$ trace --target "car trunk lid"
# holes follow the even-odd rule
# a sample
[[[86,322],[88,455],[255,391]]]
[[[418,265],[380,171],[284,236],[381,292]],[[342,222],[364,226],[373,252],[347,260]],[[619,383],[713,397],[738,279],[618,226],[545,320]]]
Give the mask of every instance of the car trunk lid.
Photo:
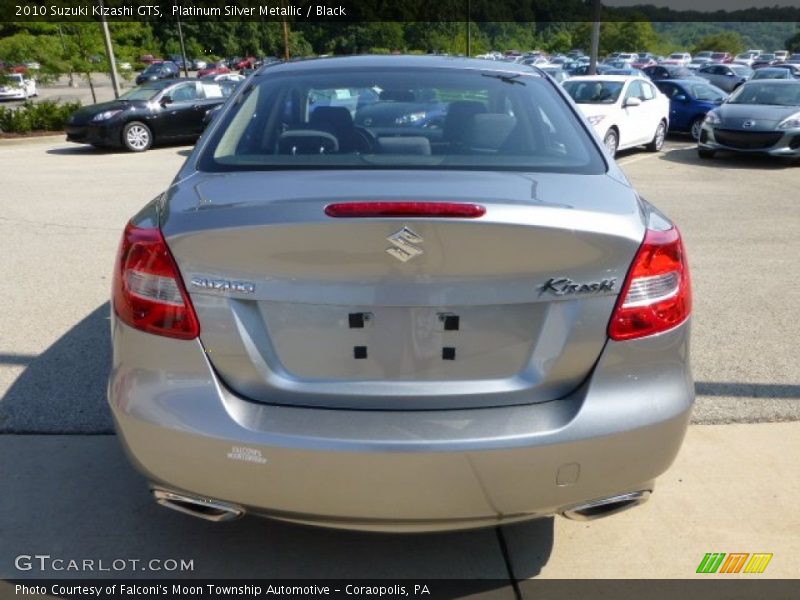
[[[162,225],[201,323],[201,338],[211,363],[225,384],[244,396],[268,403],[375,409],[429,409],[541,402],[567,395],[589,375],[607,339],[606,329],[619,289],[644,233],[638,200],[628,186],[605,176],[456,172],[392,172],[313,171],[298,173],[244,173],[194,176],[172,187]],[[476,218],[415,216],[336,218],[325,213],[330,204],[354,202],[446,202],[484,207],[485,214]]]

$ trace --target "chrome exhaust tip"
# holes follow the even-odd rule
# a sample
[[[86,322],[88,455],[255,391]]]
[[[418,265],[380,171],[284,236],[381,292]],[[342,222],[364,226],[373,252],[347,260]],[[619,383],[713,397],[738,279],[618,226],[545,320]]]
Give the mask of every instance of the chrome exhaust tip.
[[[647,490],[642,490],[597,500],[585,503],[569,508],[561,513],[563,517],[573,520],[582,521],[589,521],[616,514],[639,505],[645,502],[649,499],[651,492]]]
[[[242,507],[221,501],[197,496],[191,496],[181,493],[158,488],[152,488],[152,494],[158,504],[176,511],[206,520],[216,522],[221,522],[233,520],[243,516],[245,512]]]

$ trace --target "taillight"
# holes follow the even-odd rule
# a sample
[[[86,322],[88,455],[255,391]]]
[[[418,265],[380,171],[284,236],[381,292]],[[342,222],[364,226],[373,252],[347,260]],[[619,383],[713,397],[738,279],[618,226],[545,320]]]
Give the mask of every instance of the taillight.
[[[609,337],[615,340],[628,340],[651,335],[671,329],[686,320],[691,312],[691,287],[685,251],[678,229],[674,227],[665,231],[648,230],[635,258],[622,289],[608,328]]]
[[[112,295],[115,313],[125,323],[135,328],[151,333],[181,339],[195,339],[199,334],[199,324],[190,300],[183,285],[179,271],[159,228],[142,228],[129,223],[125,229],[115,267]]]
[[[396,217],[478,218],[484,215],[486,211],[485,207],[477,204],[452,202],[409,201],[358,201],[356,202],[343,202],[331,204],[325,207],[326,216],[341,218]]]

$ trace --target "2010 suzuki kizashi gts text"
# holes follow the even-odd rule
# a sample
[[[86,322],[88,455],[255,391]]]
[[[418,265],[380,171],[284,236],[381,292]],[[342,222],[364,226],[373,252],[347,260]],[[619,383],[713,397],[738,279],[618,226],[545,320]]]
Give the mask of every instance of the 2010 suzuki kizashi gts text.
[[[636,193],[562,88],[534,67],[461,58],[374,56],[308,60],[269,65],[250,77],[220,111],[168,189],[132,218],[124,233],[113,277],[113,365],[108,394],[117,429],[134,463],[148,478],[158,503],[218,522],[248,513],[331,527],[394,531],[416,531],[480,527],[557,514],[585,520],[611,514],[645,501],[680,449],[695,396],[689,367],[690,281],[682,240],[674,224]]]

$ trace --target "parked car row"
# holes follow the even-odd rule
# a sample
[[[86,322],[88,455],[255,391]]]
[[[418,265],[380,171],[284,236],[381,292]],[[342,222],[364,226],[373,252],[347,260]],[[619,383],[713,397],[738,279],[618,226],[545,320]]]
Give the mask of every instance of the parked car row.
[[[548,61],[537,65],[535,60],[529,60],[531,66],[561,84],[584,114],[612,156],[620,150],[641,146],[656,152],[662,149],[667,132],[688,133],[696,140],[700,140],[708,113],[722,106],[731,92],[738,90],[747,82],[780,80],[794,81],[795,66],[784,65],[756,71],[757,78],[748,67],[734,63],[710,63],[695,72],[681,64],[653,64],[642,68],[617,68],[605,63],[598,66],[599,75],[569,76],[560,64]],[[214,102],[193,103],[191,109],[202,113],[194,120],[185,117],[187,107],[175,102],[175,95],[168,90],[188,80],[178,78],[176,64],[166,62],[153,62],[145,72],[155,79],[146,80],[141,89],[150,114],[142,123],[146,128],[125,129],[131,113],[109,106],[98,112],[105,117],[92,117],[88,126],[78,118],[72,121],[68,140],[98,144],[115,143],[133,151],[147,150],[154,141],[170,140],[181,130],[179,137],[191,138],[200,135],[204,124],[216,115],[222,103],[246,77],[232,71],[221,61],[198,73],[196,95]],[[419,97],[400,90],[353,89],[314,93],[309,99],[309,115],[322,107],[340,107],[346,109],[357,126],[384,135],[402,134],[409,128],[424,130],[427,137],[443,135],[450,105],[433,96]],[[180,120],[184,125],[170,128],[163,124]],[[216,90],[211,97],[205,90],[206,84]],[[120,99],[126,101],[138,96],[132,93]],[[166,81],[158,78],[162,72],[168,73]],[[118,111],[106,121],[107,111]]]

